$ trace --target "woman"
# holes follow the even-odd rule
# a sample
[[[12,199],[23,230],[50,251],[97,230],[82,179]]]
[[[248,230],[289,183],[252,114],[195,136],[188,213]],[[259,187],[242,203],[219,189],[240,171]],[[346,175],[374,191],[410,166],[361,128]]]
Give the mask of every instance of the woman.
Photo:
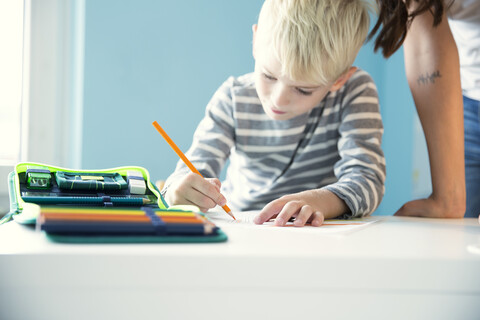
[[[478,109],[480,93],[478,94],[480,57],[478,40],[480,39],[480,3],[476,0],[457,0],[446,3],[441,0],[377,0],[380,7],[379,19],[370,35],[370,39],[379,31],[375,44],[375,50],[382,49],[384,57],[390,57],[403,43],[406,75],[426,138],[430,162],[432,181],[432,194],[427,198],[407,202],[397,211],[396,215],[446,218],[475,217],[479,215],[480,209],[480,131]],[[462,62],[462,84],[472,83],[471,88],[464,88],[466,110],[465,115],[465,154],[464,150],[464,126],[462,92],[460,77],[460,62]],[[464,41],[458,39],[456,44],[447,20],[447,11],[455,29],[459,28],[457,33]],[[462,59],[459,63],[457,43]]]

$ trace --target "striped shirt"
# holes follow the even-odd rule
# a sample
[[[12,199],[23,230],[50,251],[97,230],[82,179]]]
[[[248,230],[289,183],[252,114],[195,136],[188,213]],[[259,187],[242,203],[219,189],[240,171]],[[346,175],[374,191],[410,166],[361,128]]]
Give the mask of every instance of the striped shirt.
[[[349,209],[341,218],[361,217],[373,213],[384,195],[385,161],[381,146],[383,130],[376,87],[372,79],[365,71],[357,70],[340,90],[329,92],[319,105],[308,112],[288,120],[273,120],[266,115],[256,92],[253,72],[236,78],[231,77],[218,89],[207,106],[205,115],[195,132],[192,145],[186,154],[197,169],[206,177],[218,177],[227,160],[229,161],[225,180],[222,184],[222,191],[233,211],[260,210],[268,203],[284,195],[319,188],[330,190],[345,202]],[[175,171],[166,181],[166,186],[190,171],[180,160]]]

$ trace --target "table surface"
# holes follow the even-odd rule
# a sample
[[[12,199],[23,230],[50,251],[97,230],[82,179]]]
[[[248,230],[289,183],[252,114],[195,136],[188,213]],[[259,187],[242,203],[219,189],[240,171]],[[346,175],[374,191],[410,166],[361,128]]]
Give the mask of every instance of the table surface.
[[[200,317],[197,310],[208,310],[208,318],[223,318],[228,311],[230,319],[242,319],[248,316],[287,318],[295,317],[316,318],[319,307],[325,315],[333,315],[337,318],[391,318],[447,319],[453,316],[457,319],[478,319],[480,314],[480,226],[477,219],[435,219],[382,216],[375,216],[365,219],[376,221],[357,229],[344,232],[326,231],[328,229],[257,226],[247,223],[233,223],[228,221],[228,216],[216,213],[211,217],[229,237],[228,242],[201,244],[64,244],[51,242],[41,233],[29,227],[12,222],[0,226],[0,283],[3,288],[0,294],[0,319],[4,312],[11,319],[23,318],[60,319],[75,305],[74,301],[89,301],[87,305],[98,310],[96,314],[106,318],[126,319],[140,315],[142,319],[154,318],[153,311],[160,304],[166,318],[180,318]],[[37,312],[15,309],[16,302],[27,299]],[[90,308],[82,308],[71,319],[91,317]],[[289,301],[300,308],[281,309],[282,300]],[[54,309],[46,307],[51,300],[60,301],[63,307]],[[180,301],[188,302],[193,308],[181,308]],[[134,307],[121,301],[136,301]],[[265,308],[266,304],[280,308]]]

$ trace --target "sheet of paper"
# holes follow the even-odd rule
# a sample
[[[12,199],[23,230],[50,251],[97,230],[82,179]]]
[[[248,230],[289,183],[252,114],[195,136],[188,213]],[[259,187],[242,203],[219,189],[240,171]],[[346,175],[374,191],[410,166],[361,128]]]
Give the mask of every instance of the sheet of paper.
[[[253,221],[254,218],[259,211],[233,212],[237,220],[234,220],[222,210],[213,209],[215,211],[209,211],[206,215],[216,224],[220,227],[225,226],[231,226],[255,228],[267,228],[272,229],[277,228],[290,231],[291,232],[309,232],[330,234],[349,233],[361,229],[379,220],[372,217],[348,220],[340,220],[336,219],[332,220],[326,220],[322,226],[318,227],[314,227],[310,225],[307,225],[303,227],[294,227],[293,222],[289,222],[283,227],[275,227],[273,220],[267,222],[261,225],[256,225]]]

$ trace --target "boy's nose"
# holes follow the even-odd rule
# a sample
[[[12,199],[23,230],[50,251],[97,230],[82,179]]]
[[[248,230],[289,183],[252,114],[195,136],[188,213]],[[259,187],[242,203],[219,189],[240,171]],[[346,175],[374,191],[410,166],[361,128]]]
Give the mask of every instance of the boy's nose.
[[[275,106],[280,107],[285,107],[289,105],[290,101],[289,92],[289,88],[283,85],[279,84],[278,84],[272,92],[272,101]]]

